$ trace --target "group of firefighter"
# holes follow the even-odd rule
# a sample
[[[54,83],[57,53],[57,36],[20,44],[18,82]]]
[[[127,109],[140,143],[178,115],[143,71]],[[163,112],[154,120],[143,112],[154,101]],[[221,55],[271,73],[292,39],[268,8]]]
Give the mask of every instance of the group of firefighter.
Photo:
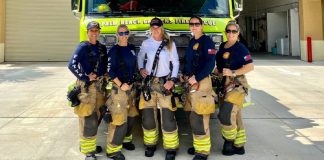
[[[160,124],[162,132],[163,146],[166,152],[165,160],[174,160],[179,146],[179,141],[177,121],[175,115],[178,100],[173,96],[174,84],[182,84],[185,90],[181,98],[183,108],[190,122],[193,138],[193,145],[188,150],[189,154],[194,155],[193,160],[206,160],[210,153],[211,141],[209,123],[210,117],[215,111],[215,99],[217,99],[219,110],[218,117],[224,142],[222,154],[227,155],[237,154],[241,155],[245,153],[244,146],[246,139],[246,135],[241,116],[241,112],[248,87],[247,81],[244,74],[253,70],[253,62],[249,53],[245,46],[239,42],[238,36],[240,32],[240,26],[231,20],[227,25],[226,30],[227,41],[221,44],[219,50],[215,51],[215,43],[203,33],[203,20],[197,16],[192,16],[189,22],[189,27],[193,35],[186,50],[183,70],[179,71],[179,58],[176,45],[164,29],[162,21],[158,18],[153,18],[150,23],[150,37],[142,42],[139,52],[136,54],[134,45],[128,43],[130,32],[127,26],[122,24],[117,27],[118,43],[111,48],[108,53],[106,47],[97,40],[101,29],[98,22],[92,21],[87,26],[88,41],[82,42],[76,49],[69,63],[69,69],[77,78],[75,86],[79,88],[77,97],[80,102],[73,110],[79,116],[80,138],[80,152],[86,155],[85,160],[96,160],[95,154],[101,152],[102,148],[98,146],[96,137],[99,124],[103,115],[108,124],[108,130],[106,152],[108,158],[115,160],[124,160],[125,156],[121,152],[122,148],[129,150],[134,150],[135,146],[132,142],[132,128],[138,115],[141,115],[141,121],[146,157],[153,157],[157,147]],[[107,93],[106,87],[108,78],[112,85],[111,91]],[[217,84],[216,90],[213,89],[213,83]],[[139,95],[137,100],[135,95]]]

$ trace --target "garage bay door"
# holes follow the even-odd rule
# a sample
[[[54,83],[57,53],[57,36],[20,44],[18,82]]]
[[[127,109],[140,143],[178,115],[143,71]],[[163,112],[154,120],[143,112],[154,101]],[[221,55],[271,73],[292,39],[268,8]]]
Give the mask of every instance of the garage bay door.
[[[5,35],[5,61],[66,61],[70,58],[73,51],[78,42],[78,36],[79,32],[78,25],[78,20],[73,15],[70,10],[70,0],[64,0],[6,0],[6,28]]]

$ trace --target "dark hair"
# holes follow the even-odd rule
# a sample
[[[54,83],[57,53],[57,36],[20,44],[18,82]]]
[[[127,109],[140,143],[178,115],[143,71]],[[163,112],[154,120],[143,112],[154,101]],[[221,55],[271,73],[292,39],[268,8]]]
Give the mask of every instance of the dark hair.
[[[150,27],[151,27],[155,25],[160,27],[164,25],[163,24],[162,20],[156,17],[154,18],[150,21]]]
[[[203,22],[201,18],[197,16],[193,15],[195,16],[192,16],[189,20],[189,22],[193,19],[195,18],[199,20],[200,24],[203,24]]]
[[[100,30],[101,29],[99,23],[95,21],[92,21],[88,23],[87,26],[87,30],[90,30],[92,28],[96,28]]]

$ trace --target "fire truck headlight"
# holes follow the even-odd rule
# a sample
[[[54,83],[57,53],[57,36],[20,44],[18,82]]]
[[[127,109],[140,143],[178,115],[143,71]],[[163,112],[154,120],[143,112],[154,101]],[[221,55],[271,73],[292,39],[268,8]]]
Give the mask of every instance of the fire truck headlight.
[[[223,41],[223,36],[221,35],[212,35],[211,38],[212,40],[215,44],[215,48],[218,49],[220,45]]]
[[[115,45],[117,43],[117,39],[116,36],[112,35],[113,36],[106,36],[106,41],[108,45]]]
[[[106,37],[104,35],[100,35],[99,39],[98,39],[100,43],[105,44],[103,45],[107,45],[106,42]]]
[[[223,39],[222,35],[215,35],[211,36],[211,37],[214,43],[220,43],[224,40]]]
[[[100,43],[101,43],[107,46],[111,46],[116,44],[117,43],[117,39],[115,35],[100,35],[99,39],[98,39]]]

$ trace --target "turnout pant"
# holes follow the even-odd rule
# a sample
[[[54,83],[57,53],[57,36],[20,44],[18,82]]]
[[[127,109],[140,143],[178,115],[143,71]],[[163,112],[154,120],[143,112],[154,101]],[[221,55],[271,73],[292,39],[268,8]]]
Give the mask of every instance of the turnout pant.
[[[135,104],[135,98],[134,96],[135,92],[131,90],[126,92],[121,90],[119,87],[114,84],[112,90],[111,94],[109,98],[106,103],[106,104],[111,115],[111,120],[108,124],[107,147],[106,151],[109,157],[113,156],[117,153],[121,151],[123,141],[124,142],[132,142],[132,132],[131,132],[135,119],[138,114]]]
[[[193,136],[193,145],[195,149],[195,154],[209,155],[210,153],[211,144],[210,135],[209,122],[210,118],[210,114],[214,113],[215,109],[215,105],[214,100],[215,94],[212,89],[211,78],[207,77],[205,78],[199,82],[199,88],[196,92],[190,93],[188,94],[184,108],[184,111],[189,111],[191,112],[189,118]]]
[[[94,83],[87,87],[85,87],[85,83],[79,80],[78,79],[77,84],[77,85],[81,86],[81,92],[78,96],[81,102],[80,105],[74,108],[74,112],[78,115],[79,119],[80,143],[80,149],[81,153],[86,154],[92,154],[96,153],[96,138],[98,127],[100,114],[99,109],[103,106],[105,102],[105,98],[102,92],[97,91],[97,90]]]
[[[221,130],[223,138],[229,141],[234,141],[234,146],[239,147],[243,147],[246,142],[246,132],[243,125],[242,116],[242,107],[233,104],[229,102],[225,101],[221,107],[220,106],[220,111],[218,116],[221,123]]]
[[[234,141],[234,146],[239,147],[243,147],[246,142],[246,132],[243,125],[242,118],[242,110],[244,99],[246,95],[246,90],[248,87],[247,78],[243,75],[239,76],[234,79],[227,77],[226,82],[225,81],[226,86],[231,86],[230,83],[234,83],[236,85],[233,85],[228,89],[222,104],[221,104],[218,117],[220,121],[221,125],[221,129],[222,135],[224,139],[230,141]]]
[[[171,95],[167,96],[163,95],[161,89],[161,85],[159,81],[159,78],[155,78],[152,85],[151,100],[147,101],[144,100],[143,94],[141,94],[139,105],[139,109],[141,110],[142,118],[142,126],[144,134],[144,144],[148,147],[156,145],[158,140],[159,128],[157,116],[157,112],[159,111],[161,116],[161,125],[163,137],[163,145],[164,149],[168,151],[172,151],[177,150],[179,146],[178,129],[176,120],[175,116],[176,106],[174,109],[172,106],[171,99]]]

